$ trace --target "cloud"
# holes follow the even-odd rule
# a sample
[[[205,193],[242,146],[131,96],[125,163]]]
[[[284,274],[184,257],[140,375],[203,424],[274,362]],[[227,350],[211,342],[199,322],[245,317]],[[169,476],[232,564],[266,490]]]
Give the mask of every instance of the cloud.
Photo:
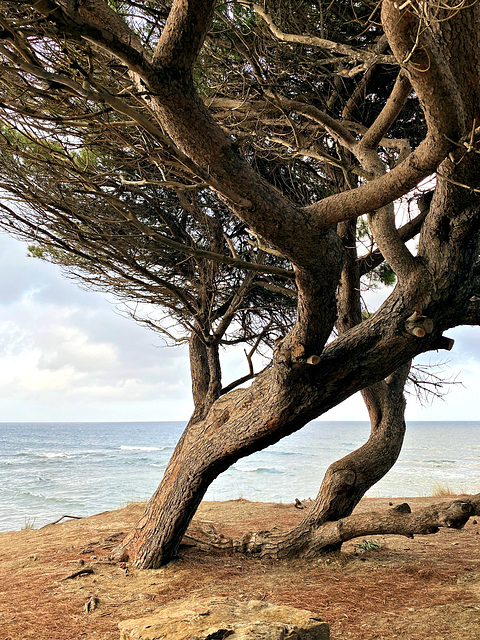
[[[117,350],[116,345],[106,342],[93,342],[85,332],[76,327],[54,324],[50,324],[42,329],[37,336],[42,342],[44,349],[38,363],[40,369],[59,369],[69,366],[79,372],[87,372],[97,367],[100,362],[103,369],[111,370],[112,366],[118,364]]]
[[[66,421],[187,420],[192,410],[191,392],[187,347],[166,347],[161,337],[119,313],[118,302],[100,292],[86,292],[62,274],[58,267],[26,257],[26,245],[0,234],[0,416],[2,421]],[[480,344],[478,328],[462,327],[446,333],[456,340],[453,351],[422,355],[419,361],[450,360],[448,375],[458,373],[464,387],[454,386],[444,402],[436,400],[431,407],[423,408],[410,396],[407,407],[408,419],[478,419],[476,391],[480,377]],[[358,394],[321,417],[328,420],[367,420],[368,416],[361,398]],[[248,366],[241,348],[233,352],[222,352],[225,384],[245,374]]]
[[[160,337],[118,313],[115,301],[101,293],[83,291],[71,280],[64,277],[57,266],[26,257],[26,246],[6,236],[0,236],[0,389],[2,420],[67,420],[102,419],[96,415],[105,415],[105,407],[109,408],[108,415],[110,420],[161,419],[168,418],[186,419],[191,411],[190,382],[186,349],[165,348]]]

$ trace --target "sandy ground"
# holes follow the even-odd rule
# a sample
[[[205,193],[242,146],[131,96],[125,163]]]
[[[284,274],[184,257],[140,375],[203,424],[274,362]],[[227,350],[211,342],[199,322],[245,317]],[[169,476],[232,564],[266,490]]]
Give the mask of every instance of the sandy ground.
[[[330,624],[332,640],[373,640],[402,638],[408,640],[480,640],[480,525],[473,518],[462,531],[442,529],[438,534],[407,539],[397,536],[371,538],[381,545],[378,550],[364,551],[357,546],[362,539],[345,544],[341,553],[312,560],[262,560],[236,555],[227,556],[184,549],[179,560],[157,571],[135,571],[106,561],[109,550],[134,523],[143,510],[141,505],[133,504],[121,510],[48,526],[42,529],[0,534],[0,640],[110,640],[119,638],[118,621],[147,615],[160,605],[186,596],[230,595],[239,599],[263,599],[270,602],[287,604],[313,611]],[[301,519],[303,512],[292,505],[255,503],[244,500],[226,502],[205,502],[201,506],[196,519],[213,522],[220,532],[229,535],[270,528],[288,529]],[[452,498],[363,499],[357,510],[382,510],[406,500],[415,509]],[[93,596],[99,600],[96,609],[87,613],[86,604]],[[74,578],[66,577],[85,567],[94,571]]]

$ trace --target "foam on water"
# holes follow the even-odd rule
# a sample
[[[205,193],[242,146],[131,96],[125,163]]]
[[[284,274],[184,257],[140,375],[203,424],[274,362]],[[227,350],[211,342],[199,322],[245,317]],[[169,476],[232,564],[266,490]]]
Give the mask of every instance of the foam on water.
[[[120,445],[120,450],[125,451],[140,451],[145,452],[158,451],[162,451],[172,449],[172,447],[159,447],[137,446],[128,446],[122,445],[121,447]]]
[[[130,501],[148,499],[160,481],[174,447],[184,427],[182,422],[158,423],[62,423],[0,424],[0,531],[19,529],[27,522],[41,526],[67,513],[71,515],[88,515],[109,509],[117,508]],[[369,424],[357,422],[319,422],[309,424],[300,431],[265,450],[238,461],[212,484],[207,494],[206,499],[224,500],[242,497],[253,500],[292,502],[296,498],[315,497],[328,465],[364,443],[369,434]],[[367,495],[384,497],[430,495],[437,486],[447,486],[454,492],[477,493],[480,489],[480,422],[446,423],[409,423],[402,453],[396,465]]]

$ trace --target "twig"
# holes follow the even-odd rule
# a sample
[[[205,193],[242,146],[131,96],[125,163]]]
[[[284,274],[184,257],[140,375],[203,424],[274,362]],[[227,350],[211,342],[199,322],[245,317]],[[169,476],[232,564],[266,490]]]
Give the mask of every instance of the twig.
[[[84,517],[82,516],[70,516],[64,515],[66,516],[63,516],[54,522],[49,522],[48,524],[44,524],[42,528],[41,526],[40,529],[45,529],[45,527],[48,527],[53,524],[57,524],[62,520],[65,518],[72,518],[72,520],[80,520]]]
[[[84,575],[93,574],[94,572],[93,568],[85,567],[61,579],[61,581],[65,581],[66,580],[75,578],[79,576]]]
[[[65,518],[76,519],[81,519],[84,517],[80,516],[75,516],[67,515],[63,515],[55,521],[51,523],[49,523],[41,527],[40,529],[42,529],[48,526],[57,524],[58,523]]]

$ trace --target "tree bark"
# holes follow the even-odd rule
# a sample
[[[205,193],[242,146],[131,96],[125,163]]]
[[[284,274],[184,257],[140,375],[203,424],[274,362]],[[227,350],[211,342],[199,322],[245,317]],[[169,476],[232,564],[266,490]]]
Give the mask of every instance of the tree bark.
[[[356,538],[371,535],[400,535],[412,538],[416,535],[436,534],[441,527],[461,529],[472,516],[480,515],[480,493],[470,497],[454,500],[453,502],[433,505],[412,513],[408,503],[384,512],[375,512],[363,514],[355,514],[339,520],[326,522],[313,533],[304,531],[309,543],[304,545],[301,550],[295,549],[294,555],[301,557],[315,557],[339,547],[343,543]],[[268,532],[248,533],[241,539],[232,539],[218,534],[211,526],[207,527],[193,527],[183,539],[186,544],[196,546],[204,550],[214,549],[252,554],[261,557],[283,558],[292,556],[292,546],[289,537]]]
[[[231,206],[237,215],[294,262],[299,293],[299,312],[294,329],[277,347],[271,369],[258,377],[249,389],[233,391],[216,401],[202,420],[190,422],[172,458],[164,478],[141,519],[116,552],[127,557],[138,567],[155,568],[174,558],[186,528],[211,481],[235,461],[282,439],[362,388],[371,387],[365,394],[372,421],[372,433],[366,445],[330,467],[312,511],[293,532],[281,537],[252,536],[238,543],[237,547],[278,556],[296,554],[313,555],[353,537],[373,533],[430,533],[442,522],[457,527],[471,511],[470,507],[452,507],[456,515],[429,516],[418,521],[406,514],[368,520],[348,515],[365,491],[389,469],[397,457],[403,437],[403,389],[408,363],[415,355],[445,345],[442,332],[465,315],[471,285],[465,280],[473,271],[478,246],[479,196],[453,186],[452,179],[471,185],[478,174],[478,153],[442,164],[445,177],[440,180],[430,213],[425,218],[418,256],[393,255],[402,273],[401,282],[375,315],[343,332],[333,342],[327,343],[335,319],[331,301],[340,277],[343,254],[333,231],[323,233],[322,228],[386,205],[433,171],[453,147],[449,140],[461,138],[465,130],[465,111],[449,66],[426,29],[410,63],[405,63],[414,89],[423,103],[429,134],[415,152],[395,169],[358,189],[329,197],[301,212],[263,182],[241,161],[190,90],[169,70],[175,81],[166,87],[156,76],[143,75],[157,96],[159,118],[182,151],[195,161],[207,163],[217,180],[254,203],[251,207]],[[393,51],[402,62],[412,50],[411,33],[417,33],[418,21],[405,11],[400,18],[392,0],[383,2],[386,27]],[[415,310],[433,319],[433,332],[421,338],[407,333],[404,325]],[[378,232],[395,236],[395,229],[380,222]],[[468,29],[468,14],[459,11],[456,18]],[[312,355],[319,356],[315,367],[308,363]]]
[[[316,532],[321,525],[328,521],[335,521],[349,516],[364,494],[382,478],[392,468],[399,456],[403,442],[406,427],[404,417],[405,401],[403,391],[405,382],[410,369],[410,363],[407,363],[384,381],[377,382],[361,392],[369,412],[371,421],[371,433],[367,442],[358,449],[332,464],[327,470],[313,507],[297,528],[299,532],[307,528],[316,536]]]
[[[195,422],[205,417],[206,414],[212,405],[220,396],[222,387],[221,380],[221,371],[218,341],[212,340],[208,344],[199,334],[198,327],[195,327],[189,341],[190,370],[192,383],[192,393],[194,404],[194,411],[191,420]]]
[[[208,443],[202,432],[202,423],[192,419],[183,434],[168,465],[161,483],[149,501],[145,512],[139,521],[122,542],[113,555],[118,559],[131,560],[136,567],[155,569],[167,563],[175,557],[182,537],[214,476],[209,466]]]

